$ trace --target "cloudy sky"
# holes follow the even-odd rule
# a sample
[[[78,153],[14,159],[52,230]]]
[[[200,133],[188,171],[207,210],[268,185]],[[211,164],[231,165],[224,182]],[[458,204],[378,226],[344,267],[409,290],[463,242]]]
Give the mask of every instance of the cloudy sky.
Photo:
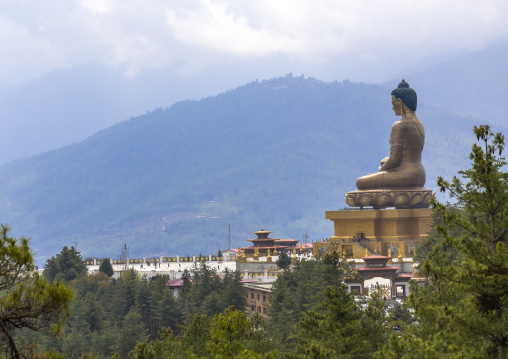
[[[100,130],[132,116],[185,99],[197,99],[229,90],[255,80],[270,79],[288,74],[309,76],[325,81],[346,79],[373,83],[401,78],[406,73],[483,48],[498,40],[508,38],[508,0],[424,0],[257,0],[253,1],[193,0],[17,0],[0,2],[0,144],[0,164],[80,141]]]
[[[198,77],[213,69],[217,64],[259,61],[280,68],[283,64],[290,72],[318,77],[324,80],[347,79],[373,82],[389,78],[400,69],[418,64],[423,61],[481,48],[490,42],[508,36],[508,1],[485,0],[481,1],[457,0],[396,1],[384,0],[311,0],[258,0],[254,1],[180,0],[173,1],[149,0],[57,0],[35,1],[21,0],[0,2],[0,41],[2,45],[0,56],[0,87],[19,85],[53,71],[90,63],[104,65],[121,71],[126,77],[135,77],[142,70],[170,69],[181,76]]]

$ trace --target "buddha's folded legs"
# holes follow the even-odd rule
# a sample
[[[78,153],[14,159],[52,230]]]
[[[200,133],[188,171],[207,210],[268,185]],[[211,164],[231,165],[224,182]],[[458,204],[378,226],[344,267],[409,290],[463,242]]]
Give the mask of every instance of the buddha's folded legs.
[[[364,176],[357,179],[356,184],[358,190],[364,190],[385,188],[404,187],[419,187],[424,185],[426,177],[424,169],[403,170],[399,169],[395,170],[384,171]]]

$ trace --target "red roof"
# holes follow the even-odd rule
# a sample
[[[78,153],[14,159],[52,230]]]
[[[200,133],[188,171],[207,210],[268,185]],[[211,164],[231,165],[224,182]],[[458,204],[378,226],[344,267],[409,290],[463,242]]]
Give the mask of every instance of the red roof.
[[[178,278],[176,279],[172,279],[167,281],[166,284],[167,286],[172,287],[181,287],[183,284],[183,280],[182,278]]]
[[[274,246],[263,246],[265,247],[259,246],[251,246],[247,247],[242,247],[242,249],[256,249],[254,248],[263,249],[272,249],[276,247]],[[297,247],[279,246],[277,246],[277,250],[281,249],[292,248],[297,248]]]
[[[253,283],[258,282],[257,280],[249,279],[243,279],[239,282],[244,283]]]
[[[378,267],[360,267],[356,269],[359,271],[375,271],[392,270],[397,270],[401,269],[399,267],[389,266],[382,266]]]
[[[408,279],[412,278],[413,275],[412,274],[404,273],[399,273],[394,276],[394,278],[399,278],[403,279],[410,278]]]

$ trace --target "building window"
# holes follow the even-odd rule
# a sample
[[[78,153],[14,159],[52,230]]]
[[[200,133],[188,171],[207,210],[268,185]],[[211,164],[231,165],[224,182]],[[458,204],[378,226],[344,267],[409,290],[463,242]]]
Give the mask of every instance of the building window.
[[[258,312],[261,313],[261,306],[258,307]]]
[[[266,297],[267,296],[263,295],[263,302],[266,302]]]
[[[263,313],[266,314],[267,312],[266,307],[263,307]]]
[[[254,299],[254,293],[251,293],[251,299]]]
[[[356,293],[360,293],[361,291],[361,287],[359,286],[351,286],[350,289],[351,292]]]
[[[257,294],[257,300],[261,299],[260,298],[259,294]]]
[[[251,311],[255,311],[255,306],[253,305],[251,305]]]

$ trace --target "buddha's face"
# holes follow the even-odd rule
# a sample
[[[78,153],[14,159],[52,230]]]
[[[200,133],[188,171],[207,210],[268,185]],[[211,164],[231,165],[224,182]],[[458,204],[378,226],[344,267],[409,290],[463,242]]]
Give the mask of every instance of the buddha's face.
[[[392,98],[391,100],[392,104],[392,108],[395,113],[395,115],[400,116],[402,116],[402,100],[397,98],[393,95],[391,96]]]

